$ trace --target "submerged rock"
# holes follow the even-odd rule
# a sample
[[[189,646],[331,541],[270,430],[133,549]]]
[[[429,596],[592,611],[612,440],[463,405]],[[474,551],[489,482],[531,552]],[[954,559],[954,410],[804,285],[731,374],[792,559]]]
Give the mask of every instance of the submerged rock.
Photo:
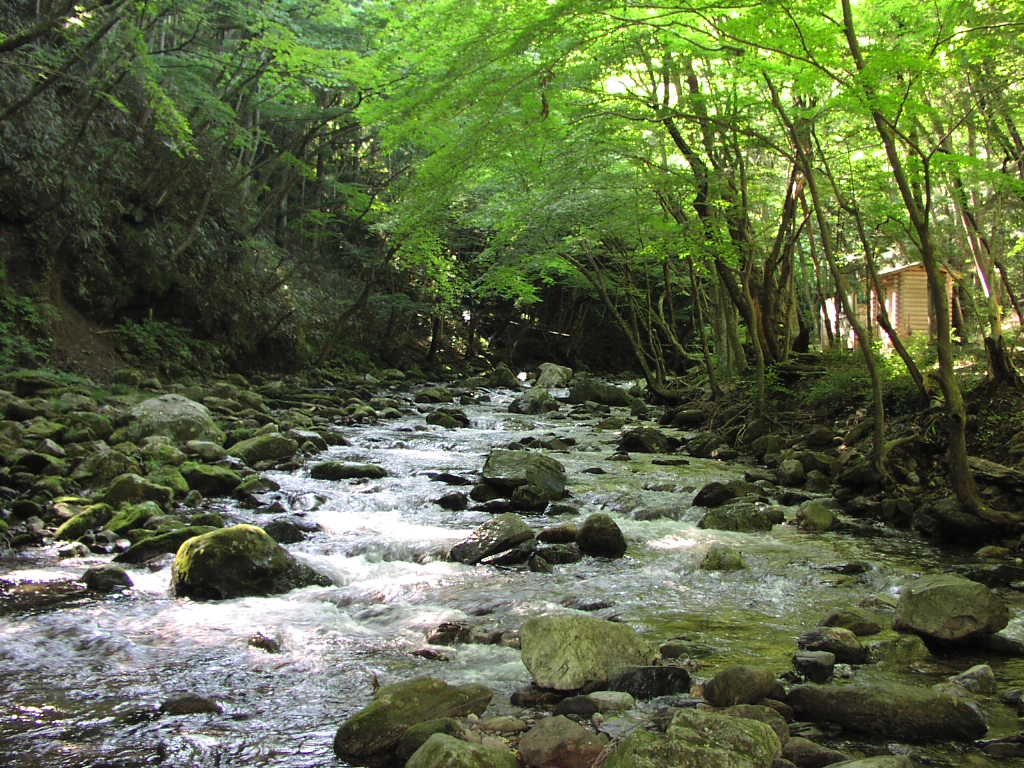
[[[294,558],[261,528],[249,525],[240,525],[217,530],[186,540],[178,550],[172,569],[172,591],[175,596],[206,600],[225,599],[253,595],[267,595],[285,592],[295,588],[313,585],[327,586],[331,584],[330,580]]]
[[[656,649],[628,626],[587,616],[565,614],[536,617],[527,621],[519,632],[523,662],[539,687],[570,691],[603,686],[617,669],[629,666],[646,666],[652,664],[657,655]]]
[[[443,681],[432,677],[421,677],[380,688],[371,704],[344,722],[337,731],[333,743],[335,753],[341,759],[358,764],[385,762],[404,734],[414,725],[431,719],[483,714],[493,695],[490,690],[480,685],[451,686]]]
[[[834,723],[848,730],[885,738],[894,738],[914,742],[957,739],[972,740],[984,735],[987,729],[983,715],[974,703],[967,699],[931,689],[895,684],[824,685],[806,684],[793,687],[787,700],[798,716],[816,722]]]

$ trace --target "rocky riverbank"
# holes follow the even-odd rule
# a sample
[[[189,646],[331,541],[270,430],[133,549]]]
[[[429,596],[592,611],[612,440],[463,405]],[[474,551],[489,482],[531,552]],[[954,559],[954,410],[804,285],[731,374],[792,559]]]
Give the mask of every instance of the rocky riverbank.
[[[229,600],[337,585],[337,575],[287,547],[318,534],[315,519],[282,503],[279,472],[300,472],[314,480],[352,487],[392,479],[390,468],[355,455],[335,456],[367,424],[391,419],[422,420],[408,432],[439,430],[454,439],[473,421],[466,411],[489,398],[489,387],[517,391],[506,411],[568,425],[586,420],[610,440],[578,444],[568,430],[497,442],[472,473],[432,472],[438,509],[489,515],[468,535],[416,556],[502,572],[552,577],[585,561],[597,574],[625,556],[643,559],[642,548],[618,523],[670,526],[691,518],[699,530],[727,532],[702,552],[696,567],[708,575],[743,573],[751,556],[730,535],[766,535],[780,525],[808,536],[877,536],[882,529],[864,517],[866,505],[892,524],[925,520],[911,498],[869,496],[870,486],[848,484],[860,466],[847,438],[823,427],[798,437],[777,435],[753,423],[708,429],[708,411],[691,407],[658,413],[634,391],[572,376],[571,371],[546,365],[526,390],[507,368],[449,384],[409,381],[398,371],[337,381],[300,382],[229,380],[171,387],[135,380],[116,393],[34,371],[10,378],[2,394],[4,540],[21,551],[49,545],[70,561],[90,555],[114,560],[82,572],[80,581],[0,583],[0,612],[19,615],[130,592],[144,572],[170,568],[168,588],[180,599]],[[822,613],[791,640],[790,662],[703,667],[698,645],[600,612],[609,606],[587,596],[524,621],[507,615],[500,626],[468,618],[433,625],[417,657],[442,666],[450,649],[495,645],[518,652],[533,682],[499,705],[493,689],[478,683],[448,684],[442,668],[381,687],[371,703],[338,723],[333,750],[351,765],[468,766],[805,766],[849,763],[860,768],[914,764],[885,741],[962,743],[955,751],[980,766],[1017,756],[1021,741],[1001,723],[999,738],[984,740],[993,706],[1005,717],[1018,705],[1021,691],[999,685],[990,667],[976,663],[938,684],[907,684],[907,671],[942,655],[1024,654],[1007,605],[1007,588],[1022,580],[1009,547],[988,548],[953,574],[907,579],[897,599],[884,596]],[[598,482],[615,466],[673,470],[710,456],[723,461],[743,455],[759,461],[736,478],[687,489],[647,482],[663,502],[605,494],[600,508],[571,490],[584,475]],[[196,695],[160,701],[161,715],[218,712],[218,702]],[[860,579],[873,565],[855,560],[830,566],[838,579]],[[276,638],[253,634],[251,646],[269,654],[281,649]],[[232,519],[231,509],[245,510],[256,525]]]

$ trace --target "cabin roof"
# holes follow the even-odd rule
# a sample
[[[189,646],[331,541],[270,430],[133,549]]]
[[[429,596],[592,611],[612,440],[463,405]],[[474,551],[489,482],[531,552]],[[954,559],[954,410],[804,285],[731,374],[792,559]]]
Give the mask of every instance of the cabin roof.
[[[879,271],[877,276],[882,277],[893,275],[910,269],[923,267],[922,262],[918,261],[899,266],[887,268]],[[944,272],[954,275],[955,278],[960,276],[955,272],[943,265],[939,265],[939,269]]]

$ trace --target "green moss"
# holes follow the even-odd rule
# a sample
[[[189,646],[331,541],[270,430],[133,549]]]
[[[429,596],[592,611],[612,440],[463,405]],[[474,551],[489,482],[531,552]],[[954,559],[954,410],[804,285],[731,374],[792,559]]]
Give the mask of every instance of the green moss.
[[[98,529],[107,523],[113,515],[113,509],[107,504],[96,504],[88,507],[78,514],[63,523],[54,534],[56,538],[62,540],[76,540],[92,529]]]

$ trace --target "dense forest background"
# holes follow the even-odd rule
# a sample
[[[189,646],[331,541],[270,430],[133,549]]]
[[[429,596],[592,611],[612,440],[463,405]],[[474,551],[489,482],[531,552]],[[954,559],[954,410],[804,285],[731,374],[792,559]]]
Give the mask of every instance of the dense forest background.
[[[485,357],[521,363],[547,359],[595,369],[641,372],[655,396],[672,401],[678,374],[700,370],[713,394],[725,383],[747,375],[763,409],[778,386],[780,369],[799,352],[856,341],[866,395],[878,415],[876,455],[882,455],[883,405],[896,380],[924,399],[942,394],[955,445],[964,420],[957,343],[981,349],[989,381],[1019,385],[1013,357],[1024,283],[1023,13],[1017,0],[855,3],[851,0],[700,4],[588,0],[376,2],[369,0],[95,0],[16,0],[0,10],[0,246],[3,252],[3,366],[74,363],[75,324],[107,336],[121,353],[170,375],[203,370],[285,370],[324,365],[404,365]],[[894,337],[895,357],[877,355],[889,318],[861,310],[880,269],[920,261],[927,272],[935,334],[907,342]],[[850,332],[819,319],[830,303],[846,316]],[[956,278],[951,301],[945,290],[944,268]]]

